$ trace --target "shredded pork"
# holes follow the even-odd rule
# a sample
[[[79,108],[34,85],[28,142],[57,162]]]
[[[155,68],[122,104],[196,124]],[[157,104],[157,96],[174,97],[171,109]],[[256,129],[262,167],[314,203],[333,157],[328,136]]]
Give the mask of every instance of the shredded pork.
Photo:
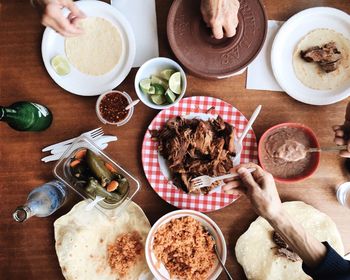
[[[342,57],[342,56],[341,52],[337,49],[335,42],[330,42],[321,47],[317,46],[316,47],[312,47],[304,51],[301,51],[300,55],[305,61],[310,62],[316,62],[321,68],[323,70],[327,73],[335,71],[338,67],[341,61]]]
[[[173,176],[173,183],[178,187],[189,193],[196,193],[200,192],[191,185],[191,179],[202,175],[217,176],[225,174],[233,167],[231,158],[235,155],[235,147],[234,143],[235,131],[234,127],[226,122],[219,116],[215,119],[211,119],[207,121],[196,119],[188,119],[178,116],[168,120],[163,128],[158,131],[151,131],[152,136],[159,142],[158,149],[160,153],[167,161]],[[207,194],[215,185],[200,189],[202,193]]]

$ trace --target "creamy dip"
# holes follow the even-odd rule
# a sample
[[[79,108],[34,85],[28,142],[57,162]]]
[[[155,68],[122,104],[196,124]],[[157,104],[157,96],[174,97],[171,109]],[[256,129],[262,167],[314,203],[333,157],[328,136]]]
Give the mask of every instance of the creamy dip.
[[[311,147],[312,144],[308,135],[302,128],[282,127],[271,132],[266,138],[265,142],[263,145],[261,160],[266,170],[273,174],[275,177],[288,179],[289,178],[298,177],[307,171],[313,162],[313,158],[311,154],[306,152],[307,148]]]

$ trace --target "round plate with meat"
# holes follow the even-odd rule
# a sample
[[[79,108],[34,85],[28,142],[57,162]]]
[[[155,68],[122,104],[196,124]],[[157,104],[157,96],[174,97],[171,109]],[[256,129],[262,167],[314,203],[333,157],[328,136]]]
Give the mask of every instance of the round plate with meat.
[[[337,9],[326,7],[316,7],[301,11],[284,23],[275,37],[271,52],[271,62],[274,75],[283,90],[294,99],[307,104],[316,105],[326,105],[335,103],[348,97],[350,92],[350,16],[346,13]]]
[[[179,208],[207,212],[221,209],[236,200],[239,196],[224,193],[213,185],[200,191],[192,189],[190,183],[191,179],[200,175],[208,175],[213,176],[225,174],[232,166],[232,158],[235,154],[234,146],[232,146],[233,138],[240,135],[247,123],[247,119],[235,108],[230,104],[216,98],[201,96],[197,96],[183,99],[176,105],[159,113],[150,124],[144,138],[142,149],[142,160],[145,173],[150,184],[160,197],[169,203]],[[243,151],[241,157],[241,162],[257,162],[257,146],[255,134],[251,128],[243,142]]]

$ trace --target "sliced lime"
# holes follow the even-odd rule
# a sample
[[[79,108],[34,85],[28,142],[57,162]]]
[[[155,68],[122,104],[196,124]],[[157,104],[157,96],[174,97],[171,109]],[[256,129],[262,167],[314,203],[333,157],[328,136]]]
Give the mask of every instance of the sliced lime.
[[[51,59],[51,64],[56,73],[61,76],[64,76],[70,73],[70,67],[68,62],[64,56],[61,55],[57,55]]]
[[[140,88],[143,93],[148,93],[149,89],[150,91],[151,83],[151,79],[147,78],[142,80],[141,80],[139,84]]]
[[[155,87],[154,86],[150,86],[150,88],[148,92],[146,93],[150,95],[156,94],[155,93]]]
[[[160,77],[168,81],[172,75],[176,72],[174,69],[166,69],[160,72]]]
[[[165,97],[163,96],[165,95],[157,95],[155,94],[150,96],[152,101],[156,104],[159,105],[161,105],[165,103],[166,101]]]
[[[165,92],[165,90],[163,86],[159,84],[153,84],[153,86],[155,89],[155,94],[158,95],[163,95]]]
[[[161,85],[163,88],[167,89],[168,87],[168,82],[157,76],[153,75],[151,75],[151,83],[152,85],[157,84]]]
[[[169,88],[165,93],[165,97],[168,103],[174,103],[175,99],[176,101],[176,96]]]
[[[176,94],[180,94],[182,90],[181,83],[181,73],[179,72],[177,72],[172,75],[171,76],[169,80],[169,88]]]

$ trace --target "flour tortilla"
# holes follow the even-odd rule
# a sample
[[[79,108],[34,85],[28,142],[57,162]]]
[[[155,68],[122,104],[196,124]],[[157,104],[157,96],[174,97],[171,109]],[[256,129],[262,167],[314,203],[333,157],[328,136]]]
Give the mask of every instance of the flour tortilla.
[[[70,63],[80,71],[86,74],[96,76],[105,74],[112,70],[117,64],[123,52],[123,42],[119,31],[115,25],[105,19],[96,17],[90,17],[80,21],[79,24],[84,31],[82,35],[75,37],[65,38],[65,47],[66,55]]]
[[[91,280],[142,279],[153,279],[147,265],[144,252],[138,262],[129,271],[122,279],[117,273],[112,271],[108,263],[108,259],[107,248],[109,244],[113,243],[120,234],[136,231],[141,235],[143,247],[150,228],[149,222],[142,210],[137,204],[131,202],[122,214],[115,220],[110,220],[94,208],[92,211],[85,211],[86,202],[82,201],[73,207],[69,213],[61,217],[55,221],[54,226],[56,245],[56,251],[63,275],[68,280]]]
[[[235,249],[236,256],[238,261],[242,266],[248,279],[261,280],[307,280],[312,279],[302,271],[302,261],[293,262],[284,257],[278,256],[272,248],[277,246],[272,240],[273,229],[267,221],[260,216],[251,224],[249,228],[237,241]],[[340,235],[334,222],[328,216],[309,205],[299,201],[287,202],[283,203],[283,209],[306,229],[311,234],[320,241],[327,241],[340,255],[344,255],[344,250]]]
[[[333,90],[345,85],[350,79],[350,41],[341,34],[331,29],[316,29],[305,36],[299,43],[293,55],[293,64],[295,73],[298,79],[307,87],[318,90]],[[338,69],[329,73],[324,72],[317,63],[309,63],[303,60],[300,56],[300,51],[304,51],[312,47],[318,46],[320,47],[332,41],[335,42],[343,57]]]

